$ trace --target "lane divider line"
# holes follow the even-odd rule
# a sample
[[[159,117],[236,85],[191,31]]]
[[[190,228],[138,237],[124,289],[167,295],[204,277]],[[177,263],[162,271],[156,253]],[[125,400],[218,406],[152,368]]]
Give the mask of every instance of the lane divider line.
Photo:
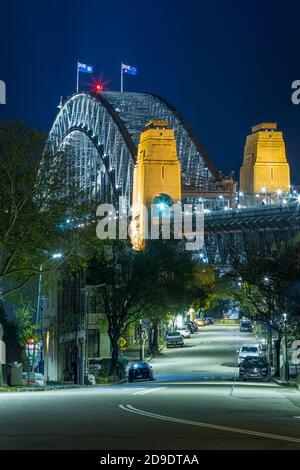
[[[148,412],[138,409],[128,404],[124,406],[125,405],[120,404],[119,407],[125,411],[151,418],[166,421],[182,424],[211,429],[222,431],[235,433],[253,436],[258,437],[278,440],[291,442],[300,443],[300,438],[296,438],[288,436],[279,435],[266,433],[262,432],[243,429],[212,424],[200,422],[193,421],[177,418],[162,415]]]
[[[158,390],[162,390],[167,388],[165,387],[156,387],[154,388],[148,389],[133,393],[135,394],[133,395],[142,395],[154,392]]]

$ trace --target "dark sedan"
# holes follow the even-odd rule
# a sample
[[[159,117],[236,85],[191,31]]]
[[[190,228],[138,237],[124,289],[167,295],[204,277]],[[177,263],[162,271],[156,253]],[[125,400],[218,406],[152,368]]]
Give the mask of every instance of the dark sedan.
[[[271,370],[269,365],[265,358],[261,357],[247,356],[243,361],[240,366],[239,371],[239,380],[256,379],[262,380],[269,381],[271,377]]]
[[[249,333],[253,332],[253,326],[251,322],[241,322],[240,325],[240,332],[251,332]]]
[[[153,380],[153,373],[152,368],[150,364],[146,362],[136,362],[132,364],[131,364],[128,370],[128,381],[130,382],[141,379]]]

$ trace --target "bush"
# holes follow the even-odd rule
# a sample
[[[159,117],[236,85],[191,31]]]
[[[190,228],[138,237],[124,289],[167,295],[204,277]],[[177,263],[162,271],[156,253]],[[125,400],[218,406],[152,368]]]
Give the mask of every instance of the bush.
[[[111,360],[110,358],[100,359],[99,364],[101,365],[101,369],[100,369],[96,380],[97,380],[98,383],[108,382],[110,377],[109,374],[110,370]],[[117,366],[117,377],[121,380],[125,379],[126,377],[126,369],[128,362],[128,361],[122,358],[123,359],[119,359]]]

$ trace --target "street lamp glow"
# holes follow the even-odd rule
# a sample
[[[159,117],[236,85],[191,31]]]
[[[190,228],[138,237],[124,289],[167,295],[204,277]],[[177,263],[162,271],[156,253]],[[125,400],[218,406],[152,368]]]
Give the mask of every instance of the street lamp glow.
[[[53,259],[58,259],[62,258],[62,253],[54,253],[52,256]]]
[[[267,188],[266,187],[262,187],[261,190],[262,193],[266,193],[267,192]]]
[[[283,192],[281,189],[277,189],[276,193],[278,194],[276,195],[282,195],[282,191]]]

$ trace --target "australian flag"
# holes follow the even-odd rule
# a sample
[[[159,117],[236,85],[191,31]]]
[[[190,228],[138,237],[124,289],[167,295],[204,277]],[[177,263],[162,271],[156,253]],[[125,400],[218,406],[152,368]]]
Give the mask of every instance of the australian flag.
[[[91,65],[89,65],[81,63],[78,62],[78,72],[89,73],[93,73],[93,66]]]
[[[122,63],[122,72],[130,75],[136,75],[137,73],[137,68],[133,66],[127,65],[126,65]]]

